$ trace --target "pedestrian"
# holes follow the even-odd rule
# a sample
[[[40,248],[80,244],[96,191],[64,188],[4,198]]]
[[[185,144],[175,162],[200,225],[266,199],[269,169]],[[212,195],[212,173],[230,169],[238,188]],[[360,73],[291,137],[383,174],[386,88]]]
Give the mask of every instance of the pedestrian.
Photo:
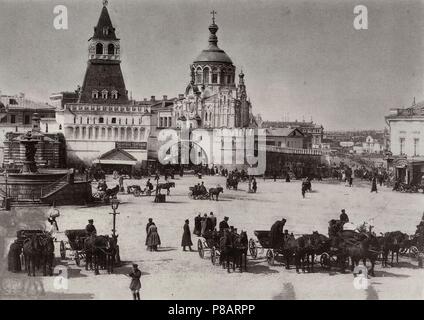
[[[119,190],[120,192],[124,192],[124,187],[123,183],[124,179],[124,177],[121,173],[121,175],[119,175],[118,184],[119,182]]]
[[[129,287],[131,291],[133,296],[133,300],[140,300],[140,296],[139,291],[141,288],[141,284],[140,280],[141,276],[141,272],[138,268],[138,266],[137,264],[133,264],[133,269],[129,276],[132,279]]]
[[[372,185],[371,192],[376,192],[377,194],[377,181],[375,175],[372,179]]]
[[[229,219],[228,217],[224,217],[224,220],[220,222],[219,227],[219,231],[221,232],[225,230],[225,229],[229,229],[228,221]]]
[[[349,179],[349,187],[352,187],[353,182],[353,178],[352,175]]]
[[[210,212],[210,214],[209,218],[211,222],[212,231],[213,230],[215,229],[217,224],[217,220],[213,213],[214,212]]]
[[[201,223],[202,219],[200,213],[194,218],[194,229],[193,233],[198,236],[202,235],[201,234]]]
[[[256,193],[257,189],[257,183],[255,178],[253,178],[252,187],[254,193]]]
[[[290,175],[288,171],[286,175],[286,180],[284,181],[289,182],[290,182]]]
[[[183,247],[183,251],[186,251],[186,246],[188,246],[190,251],[193,251],[191,247],[193,244],[191,240],[191,236],[189,226],[189,221],[187,218],[183,227],[183,233],[181,245]]]
[[[208,218],[206,212],[202,218],[201,223],[201,234],[203,237],[207,229],[207,222]]]
[[[148,228],[147,232],[146,243],[145,243],[149,251],[158,251],[157,247],[162,244],[161,243],[160,239],[159,234],[158,234],[156,225],[153,222]]]

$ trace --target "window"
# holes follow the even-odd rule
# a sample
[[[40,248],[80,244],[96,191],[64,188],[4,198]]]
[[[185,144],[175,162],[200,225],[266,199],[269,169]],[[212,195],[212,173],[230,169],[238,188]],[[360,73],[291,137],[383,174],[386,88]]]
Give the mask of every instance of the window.
[[[11,115],[10,118],[10,123],[16,123],[16,115]]]
[[[102,117],[99,118],[99,123],[104,123],[104,118]]]
[[[111,120],[112,125],[113,124],[116,124],[116,119],[114,116]]]
[[[212,83],[215,84],[218,82],[218,75],[214,73],[212,76]]]
[[[118,99],[118,92],[115,90],[114,89],[111,93],[111,98],[114,99]]]
[[[107,90],[103,90],[102,93],[102,99],[107,99],[108,97],[108,91]]]
[[[418,138],[414,138],[414,156],[419,156],[419,140]]]
[[[96,46],[96,54],[103,54],[103,44],[101,43],[97,43]]]
[[[62,125],[60,123],[59,128],[59,130],[62,130]]]
[[[405,150],[405,138],[400,138],[400,155],[403,155]]]
[[[30,115],[25,115],[24,118],[24,124],[30,124]]]
[[[197,69],[196,74],[196,83],[198,84],[202,83],[202,71],[199,67],[199,69]]]
[[[205,84],[209,84],[209,68],[205,68],[203,74],[204,78],[204,82]]]
[[[48,132],[48,125],[46,122],[45,131],[47,134]]]
[[[98,99],[98,91],[97,90],[93,90],[92,93],[92,99]]]
[[[113,55],[115,52],[115,48],[113,44],[109,44],[108,47],[108,53],[109,55]]]

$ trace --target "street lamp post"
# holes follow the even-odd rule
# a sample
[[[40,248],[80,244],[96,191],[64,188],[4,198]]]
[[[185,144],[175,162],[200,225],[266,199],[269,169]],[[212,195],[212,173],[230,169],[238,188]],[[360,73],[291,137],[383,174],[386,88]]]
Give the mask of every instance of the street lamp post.
[[[119,200],[115,199],[112,199],[111,201],[111,205],[113,212],[109,213],[113,215],[113,222],[112,237],[117,240],[116,231],[116,215],[120,213],[115,211],[119,208]]]

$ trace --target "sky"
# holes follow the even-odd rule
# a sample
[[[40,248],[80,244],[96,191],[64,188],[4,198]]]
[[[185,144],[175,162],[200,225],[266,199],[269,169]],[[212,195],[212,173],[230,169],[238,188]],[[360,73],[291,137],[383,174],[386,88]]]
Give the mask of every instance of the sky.
[[[218,44],[232,59],[238,71],[243,68],[248,94],[252,102],[254,114],[260,114],[264,120],[310,120],[322,124],[326,130],[382,129],[385,125],[384,116],[393,108],[410,106],[414,97],[419,101],[424,99],[423,36],[424,30],[423,1],[360,0],[316,1],[290,0],[109,0],[108,9],[118,36],[121,40],[121,65],[127,88],[134,99],[168,96],[173,97],[184,92],[190,78],[189,66],[200,52],[207,47],[212,10],[217,11],[216,22],[219,27]],[[102,0],[0,0],[0,91],[4,94],[24,93],[33,100],[47,102],[51,92],[72,91],[82,84],[88,56],[88,41],[98,20],[102,6]],[[56,5],[65,5],[68,10],[68,30],[56,30],[52,24],[55,17],[53,10]],[[368,30],[356,30],[353,25],[355,5],[366,5],[368,12]]]

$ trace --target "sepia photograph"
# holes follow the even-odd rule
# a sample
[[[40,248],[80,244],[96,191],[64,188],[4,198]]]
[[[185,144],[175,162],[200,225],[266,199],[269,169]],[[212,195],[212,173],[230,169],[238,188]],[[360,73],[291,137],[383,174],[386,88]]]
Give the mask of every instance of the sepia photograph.
[[[424,0],[73,0],[0,0],[0,263],[0,300],[162,300],[161,308],[168,316],[209,317],[228,315],[259,316],[259,300],[424,300]],[[220,303],[200,305],[212,300]]]

